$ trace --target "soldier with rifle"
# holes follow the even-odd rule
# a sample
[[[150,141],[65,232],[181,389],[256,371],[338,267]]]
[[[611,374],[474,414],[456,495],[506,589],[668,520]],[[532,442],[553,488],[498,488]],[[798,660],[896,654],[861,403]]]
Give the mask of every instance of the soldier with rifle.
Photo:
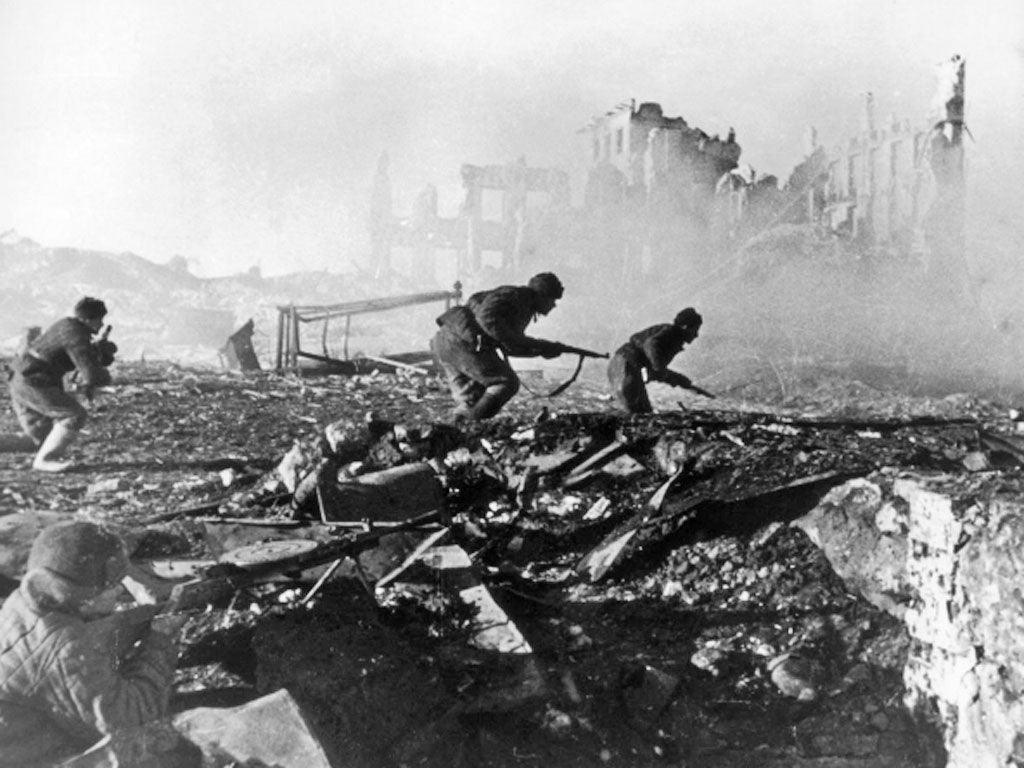
[[[17,354],[10,365],[9,388],[13,409],[23,430],[38,448],[31,467],[39,471],[62,472],[72,465],[61,458],[78,435],[87,418],[87,410],[65,387],[64,377],[74,372],[77,388],[90,401],[94,390],[110,383],[111,377],[108,368],[113,362],[118,347],[107,339],[109,328],[94,342],[91,337],[100,332],[107,310],[103,301],[90,297],[85,297],[76,303],[71,317],[62,318],[36,337]]]
[[[45,528],[34,540],[27,561],[27,570],[17,590],[7,597],[0,608],[0,768],[25,768],[51,766],[85,750],[109,734],[155,722],[169,715],[177,652],[177,636],[185,616],[157,616],[150,606],[118,611],[129,562],[126,548],[119,534],[98,524],[82,520],[68,520]],[[149,768],[200,764],[186,760],[194,751],[186,744],[168,744],[169,752],[143,764]]]
[[[534,275],[525,286],[506,285],[472,294],[465,305],[453,307],[437,318],[438,330],[431,343],[431,347],[445,373],[456,404],[454,415],[456,419],[480,420],[494,417],[519,390],[520,382],[508,361],[508,356],[553,358],[569,351],[575,351],[583,356],[604,357],[602,354],[568,347],[557,342],[526,336],[525,331],[530,322],[551,311],[564,293],[562,283],[552,272]]]
[[[652,408],[646,388],[646,381],[654,381],[688,389],[704,396],[713,397],[711,393],[693,384],[688,377],[668,368],[674,357],[688,344],[697,338],[702,322],[702,317],[693,307],[687,307],[678,313],[671,324],[660,324],[649,327],[635,334],[613,354],[608,366],[608,377],[614,397],[621,406],[630,413],[652,413]]]

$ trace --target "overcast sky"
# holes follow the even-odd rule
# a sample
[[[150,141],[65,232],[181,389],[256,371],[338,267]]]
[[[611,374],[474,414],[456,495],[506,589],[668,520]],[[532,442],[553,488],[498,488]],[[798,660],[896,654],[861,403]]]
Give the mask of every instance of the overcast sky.
[[[12,229],[45,245],[133,252],[157,262],[182,254],[205,276],[260,267],[268,274],[315,268],[338,269],[365,256],[368,201],[376,160],[383,149],[389,151],[398,212],[406,211],[425,182],[439,186],[441,215],[453,215],[459,203],[459,164],[503,163],[523,154],[531,165],[570,168],[576,148],[576,129],[623,100],[653,101],[713,135],[735,126],[746,163],[784,179],[803,155],[805,128],[813,124],[826,147],[846,139],[857,128],[862,92],[873,91],[879,115],[923,120],[935,89],[934,66],[956,52],[967,58],[967,121],[976,142],[968,147],[972,180],[985,179],[982,197],[1005,201],[1001,224],[1012,229],[1024,190],[1024,3],[1019,0],[906,0],[781,0],[631,0],[469,0],[420,2],[147,0],[0,0],[0,231]]]

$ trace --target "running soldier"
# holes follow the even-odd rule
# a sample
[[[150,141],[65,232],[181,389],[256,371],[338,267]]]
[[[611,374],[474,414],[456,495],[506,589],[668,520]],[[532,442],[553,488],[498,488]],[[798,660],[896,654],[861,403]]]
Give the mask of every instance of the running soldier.
[[[23,430],[38,448],[31,467],[39,471],[62,472],[71,467],[71,462],[61,460],[66,451],[76,438],[87,419],[87,411],[75,396],[65,389],[64,376],[76,371],[78,389],[90,401],[95,389],[111,382],[108,366],[113,363],[117,346],[104,338],[93,342],[92,336],[100,332],[107,310],[104,301],[86,296],[74,306],[73,316],[60,319],[29,343],[12,361],[9,388],[14,412]]]
[[[674,357],[688,344],[697,339],[703,318],[694,308],[688,307],[678,313],[671,324],[660,324],[649,327],[635,334],[613,354],[608,366],[608,376],[613,395],[618,403],[630,413],[652,413],[652,408],[646,388],[645,375],[647,380],[689,389],[705,395],[710,394],[693,384],[688,377],[668,368]]]
[[[494,417],[518,391],[521,382],[507,360],[508,356],[555,358],[565,350],[560,343],[525,336],[526,327],[540,315],[547,315],[563,295],[563,283],[552,273],[535,274],[525,286],[506,285],[472,294],[465,305],[453,307],[437,318],[439,329],[432,340],[431,347],[445,373],[456,404],[454,415],[456,419],[482,420]]]

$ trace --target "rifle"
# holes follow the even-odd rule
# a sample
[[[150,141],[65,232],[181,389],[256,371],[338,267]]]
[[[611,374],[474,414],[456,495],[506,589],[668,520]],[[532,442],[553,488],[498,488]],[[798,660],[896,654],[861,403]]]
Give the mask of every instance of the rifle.
[[[711,399],[715,399],[716,397],[714,394],[702,388],[697,385],[690,383],[686,388],[696,393],[704,396]]]
[[[175,585],[159,613],[164,615],[202,607],[225,598],[235,592],[276,574],[295,573],[349,557],[355,558],[364,551],[374,547],[388,534],[418,529],[442,520],[442,511],[432,511],[393,526],[382,526],[373,530],[349,532],[335,540],[319,543],[304,539],[285,541],[292,542],[308,542],[312,547],[276,557],[257,558],[242,565],[229,562],[220,562],[205,569],[201,577]]]
[[[670,386],[683,388],[712,399],[716,397],[714,394],[693,383],[689,378],[673,370],[668,370],[664,371],[660,374],[653,374],[647,369],[645,369],[645,381],[649,381],[653,380],[666,384]]]
[[[560,354],[572,353],[579,356],[575,370],[570,377],[561,383],[548,393],[537,393],[522,384],[523,388],[537,397],[545,397],[550,398],[559,395],[575,381],[581,371],[583,363],[585,358],[609,358],[609,353],[602,353],[553,341],[543,341],[540,345],[542,349],[549,349]]]
[[[576,354],[583,358],[609,358],[609,354],[594,351],[557,342],[550,342],[552,348],[556,348],[560,354]]]

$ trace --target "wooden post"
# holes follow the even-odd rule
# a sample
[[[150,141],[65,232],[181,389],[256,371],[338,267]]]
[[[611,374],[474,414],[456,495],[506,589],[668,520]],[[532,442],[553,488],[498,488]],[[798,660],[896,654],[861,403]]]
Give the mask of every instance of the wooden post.
[[[294,304],[291,307],[291,314],[292,350],[292,367],[297,374],[299,367],[300,337],[299,328],[299,317],[297,309]]]
[[[347,314],[346,319],[344,336],[343,359],[348,361],[349,357],[349,339],[351,320],[351,314]]]
[[[276,361],[275,369],[279,371],[282,369],[283,355],[283,351],[285,335],[284,327],[285,315],[284,310],[278,306],[278,323],[277,338]]]
[[[322,346],[322,352],[325,357],[328,357],[329,355],[327,344],[327,339],[330,314],[324,318],[323,324],[322,339],[321,338]]]

